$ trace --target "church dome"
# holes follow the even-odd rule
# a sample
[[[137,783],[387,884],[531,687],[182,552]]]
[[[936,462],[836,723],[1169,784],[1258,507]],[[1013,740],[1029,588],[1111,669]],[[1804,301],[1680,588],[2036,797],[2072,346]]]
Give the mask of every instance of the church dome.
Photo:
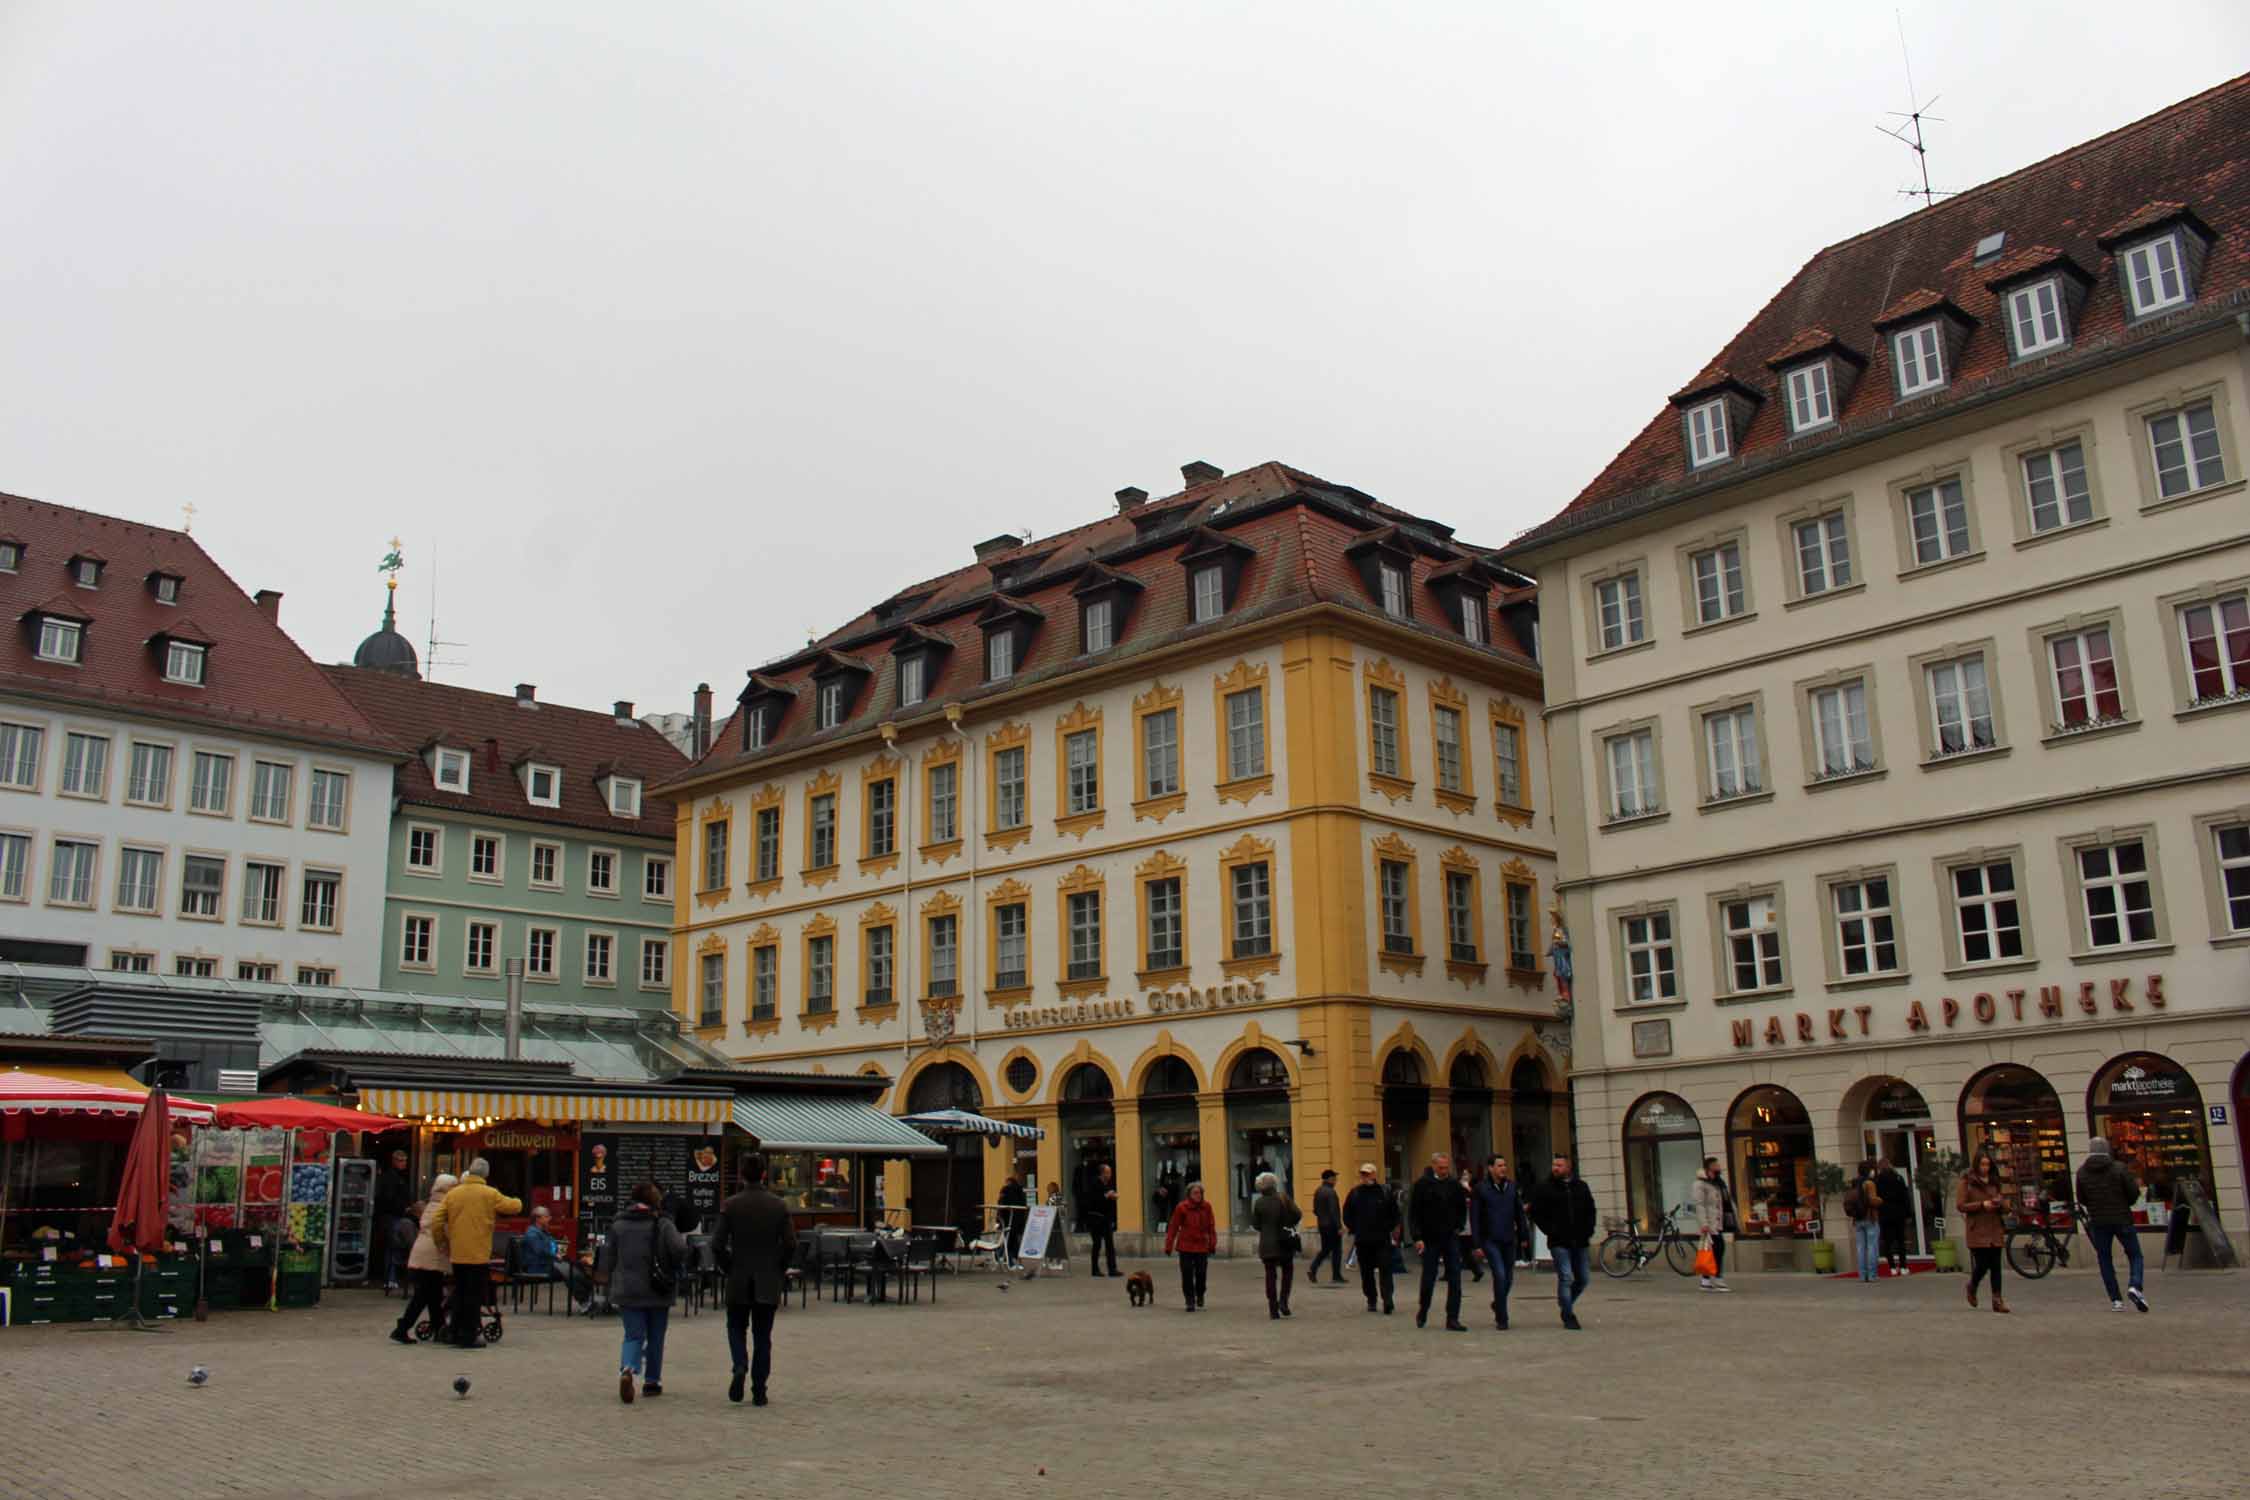
[[[381,628],[364,639],[355,651],[352,666],[380,670],[420,680],[418,656],[412,644],[395,629],[395,606],[387,599]]]

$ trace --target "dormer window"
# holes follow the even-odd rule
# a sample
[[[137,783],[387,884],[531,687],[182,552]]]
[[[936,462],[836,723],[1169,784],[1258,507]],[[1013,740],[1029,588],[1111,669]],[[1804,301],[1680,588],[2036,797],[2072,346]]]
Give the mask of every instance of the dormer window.
[[[182,581],[181,575],[160,571],[150,572],[147,579],[151,592],[158,603],[175,606],[179,601]]]
[[[1791,432],[1804,433],[1834,424],[1835,415],[1828,363],[1824,360],[1793,369],[1786,376]]]
[[[1900,397],[1909,397],[1942,388],[1946,383],[1941,328],[1935,320],[1897,332],[1893,337],[1893,355]]]
[[[637,819],[641,816],[642,783],[639,779],[612,775],[607,781],[607,795],[610,812],[620,818]]]
[[[832,650],[823,652],[813,665],[815,732],[835,728],[845,723],[856,710],[861,690],[874,672],[869,663],[853,655]]]
[[[70,560],[70,569],[73,582],[79,587],[89,589],[99,589],[105,564],[102,559],[81,553]]]
[[[926,702],[939,676],[945,653],[952,649],[952,641],[940,632],[909,624],[890,647],[895,665],[897,703],[902,709]]]
[[[1224,617],[1236,602],[1244,566],[1255,550],[1245,543],[1205,526],[1196,528],[1178,558],[1187,576],[1191,617],[1193,623],[1204,623]]]
[[[1459,600],[1460,629],[1465,640],[1478,645],[1487,644],[1487,627],[1484,599],[1464,593]]]
[[[23,555],[23,543],[14,540],[0,541],[0,572],[14,573],[20,571]]]
[[[750,751],[765,749],[779,739],[784,720],[797,694],[796,682],[752,670],[744,690],[737,700],[743,750]]]
[[[2059,278],[2049,278],[2013,290],[2008,297],[2008,314],[2015,355],[2020,358],[2060,347],[2067,342],[2064,299]]]
[[[984,633],[984,678],[988,684],[1012,679],[1028,660],[1033,633],[1045,616],[1036,607],[1004,595],[996,595],[979,616],[976,623]]]
[[[1407,570],[1398,565],[1386,562],[1379,564],[1380,599],[1384,612],[1395,618],[1406,618],[1409,614]]]
[[[83,660],[83,626],[80,622],[49,615],[40,618],[37,653],[40,659],[52,662],[78,664]]]
[[[1082,630],[1084,651],[1089,654],[1105,651],[1115,644],[1114,619],[1115,609],[1114,600],[1105,597],[1087,600],[1082,607]]]
[[[768,734],[767,708],[761,706],[745,709],[743,721],[744,726],[743,745],[746,750],[760,750],[766,746]]]
[[[2183,304],[2188,300],[2186,280],[2181,264],[2177,235],[2168,234],[2127,249],[2123,257],[2126,284],[2133,316],[2140,317]]]
[[[1691,467],[1702,467],[1725,460],[1731,455],[1726,407],[1723,399],[1714,399],[1691,408],[1687,414]]]
[[[175,640],[167,643],[165,657],[164,680],[176,684],[201,686],[205,680],[207,649],[204,645]]]
[[[468,751],[440,746],[435,752],[433,764],[433,782],[439,790],[465,795],[470,790],[471,756]]]
[[[1140,579],[1130,573],[1098,563],[1088,563],[1070,589],[1079,607],[1079,651],[1085,655],[1095,655],[1113,649],[1125,636],[1135,603],[1144,585]]]
[[[527,799],[535,806],[548,807],[560,807],[560,769],[554,766],[529,762],[524,769],[524,782]]]
[[[816,708],[816,727],[823,730],[835,727],[843,721],[844,683],[840,680],[830,680],[820,684],[817,691]]]
[[[898,667],[898,702],[901,707],[914,706],[924,701],[926,693],[927,661],[921,654],[901,658]]]
[[[986,678],[989,683],[1010,679],[1016,672],[1015,639],[1011,631],[1003,629],[989,636],[986,645]]]
[[[1192,615],[1196,623],[1218,619],[1225,611],[1224,573],[1221,567],[1215,563],[1198,568],[1192,576],[1193,602]]]

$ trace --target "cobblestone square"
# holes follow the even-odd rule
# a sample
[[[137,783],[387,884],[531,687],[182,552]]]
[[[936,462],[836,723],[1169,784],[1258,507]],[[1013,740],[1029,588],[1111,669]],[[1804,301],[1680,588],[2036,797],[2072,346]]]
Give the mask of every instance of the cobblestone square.
[[[1466,1336],[1414,1329],[1410,1291],[1393,1318],[1365,1314],[1355,1288],[1298,1287],[1290,1321],[1268,1321],[1255,1262],[1216,1263],[1207,1314],[1180,1310],[1170,1262],[1155,1262],[1157,1305],[1133,1311],[1119,1283],[1077,1275],[1009,1285],[975,1274],[944,1280],[935,1304],[794,1306],[780,1321],[773,1407],[730,1406],[722,1316],[674,1317],[663,1398],[623,1408],[616,1399],[617,1323],[516,1314],[498,1348],[475,1353],[399,1348],[381,1338],[399,1303],[348,1291],[307,1312],[227,1314],[153,1335],[65,1326],[0,1332],[0,1494],[11,1500],[279,1500],[283,1497],[574,1497],[783,1495],[1242,1495],[1253,1490],[1397,1494],[1441,1484],[1461,1493],[1709,1495],[1716,1489],[1831,1496],[1987,1493],[2241,1495],[2243,1447],[2233,1438],[2250,1383],[2244,1280],[2222,1272],[2152,1277],[2153,1314],[2111,1314],[2088,1271],[2011,1284],[2012,1317],[1965,1309],[1958,1274],[1874,1286],[1796,1276],[1742,1277],[1724,1298],[1664,1272],[1590,1287],[1579,1335],[1559,1328],[1548,1275],[1519,1276],[1512,1331],[1492,1330],[1487,1285],[1466,1287]],[[203,1389],[185,1379],[197,1362],[211,1370]]]

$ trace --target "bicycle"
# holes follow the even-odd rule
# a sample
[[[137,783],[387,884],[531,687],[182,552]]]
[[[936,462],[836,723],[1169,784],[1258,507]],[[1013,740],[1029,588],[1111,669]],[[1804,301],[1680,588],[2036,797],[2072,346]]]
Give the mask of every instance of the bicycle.
[[[2055,1205],[2042,1201],[2036,1214],[2036,1222],[2018,1220],[2009,1227],[2006,1239],[2007,1260],[2018,1275],[2028,1280],[2042,1279],[2058,1265],[2068,1266],[2077,1222],[2081,1209],[2075,1204]],[[2053,1222],[2059,1215],[2064,1221],[2063,1233],[2057,1235]]]
[[[1682,1277],[1693,1274],[1699,1236],[1685,1234],[1677,1224],[1678,1207],[1663,1213],[1653,1234],[1643,1236],[1634,1220],[1609,1220],[1610,1232],[1599,1245],[1596,1260],[1605,1275],[1620,1279],[1631,1276],[1661,1256]]]

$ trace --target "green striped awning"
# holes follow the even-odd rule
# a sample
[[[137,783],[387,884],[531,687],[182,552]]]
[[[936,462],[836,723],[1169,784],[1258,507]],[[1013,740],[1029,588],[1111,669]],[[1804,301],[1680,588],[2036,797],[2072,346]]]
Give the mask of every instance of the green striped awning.
[[[775,1151],[811,1151],[832,1154],[868,1153],[886,1157],[943,1156],[947,1148],[864,1100],[790,1094],[737,1095],[732,1106],[732,1124],[757,1138],[761,1149]]]

